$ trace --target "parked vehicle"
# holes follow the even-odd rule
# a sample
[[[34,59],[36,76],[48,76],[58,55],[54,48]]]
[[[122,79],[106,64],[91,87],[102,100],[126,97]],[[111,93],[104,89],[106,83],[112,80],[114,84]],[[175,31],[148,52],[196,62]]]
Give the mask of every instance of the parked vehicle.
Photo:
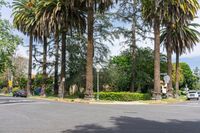
[[[18,90],[20,91],[17,91],[13,93],[13,97],[27,97],[27,92],[23,90]]]
[[[198,93],[200,99],[200,91],[196,92]]]
[[[199,100],[199,96],[198,92],[194,90],[189,90],[191,91],[188,91],[187,95],[187,99],[190,100],[191,99],[195,99]]]

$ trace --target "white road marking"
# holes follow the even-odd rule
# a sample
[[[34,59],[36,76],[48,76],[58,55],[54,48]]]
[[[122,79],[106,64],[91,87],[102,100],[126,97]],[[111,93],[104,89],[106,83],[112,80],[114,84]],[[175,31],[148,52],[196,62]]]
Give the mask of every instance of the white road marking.
[[[44,104],[49,104],[49,102],[24,102],[20,103],[21,102],[17,103],[6,103],[0,104],[0,106],[8,106],[19,105],[23,105],[30,104],[28,105],[32,104],[31,105]]]

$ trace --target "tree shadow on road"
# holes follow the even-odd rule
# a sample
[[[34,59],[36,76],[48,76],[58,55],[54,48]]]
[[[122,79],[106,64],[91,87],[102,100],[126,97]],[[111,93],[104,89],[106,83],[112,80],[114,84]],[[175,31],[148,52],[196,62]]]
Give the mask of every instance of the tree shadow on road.
[[[140,118],[126,117],[122,116],[118,118],[111,118],[111,120],[114,124],[115,126],[108,128],[93,124],[89,125],[82,125],[76,126],[74,130],[70,130],[62,131],[62,133],[200,133],[200,121],[184,121],[172,120],[168,120],[168,122],[159,122],[155,121],[147,120]]]

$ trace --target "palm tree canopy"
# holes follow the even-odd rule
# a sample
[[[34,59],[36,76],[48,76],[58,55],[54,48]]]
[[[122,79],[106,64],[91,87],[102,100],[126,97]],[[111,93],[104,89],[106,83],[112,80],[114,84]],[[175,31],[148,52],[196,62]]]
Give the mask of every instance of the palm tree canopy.
[[[177,22],[178,21],[182,21],[180,22],[185,23],[184,18],[186,17],[191,20],[195,18],[197,12],[200,7],[198,0],[159,0],[141,0],[142,4],[142,13],[145,21],[151,24],[153,24],[153,19],[151,19],[158,16],[161,22],[162,23],[166,24],[166,21],[171,23],[173,24]]]
[[[192,51],[194,46],[200,41],[199,36],[200,38],[200,34],[199,31],[195,30],[196,28],[200,26],[199,24],[192,23],[187,25],[178,24],[177,22],[177,24],[170,28],[166,28],[162,30],[161,39],[161,43],[166,47],[168,45],[169,45],[167,41],[168,41],[167,38],[171,38],[170,39],[171,44],[170,45],[173,51],[176,52],[177,49],[179,49],[179,54],[181,55],[187,51],[187,49],[190,53]]]
[[[13,21],[14,25],[18,30],[22,32],[26,35],[28,35],[32,34],[34,36],[35,40],[42,41],[44,34],[43,35],[44,28],[40,28],[42,24],[43,25],[45,24],[41,21],[38,21],[36,17],[37,9],[39,1],[40,0],[14,0],[13,3],[13,14],[12,14],[14,17]]]
[[[37,4],[37,0],[32,1],[26,0],[14,0],[13,3],[13,14],[12,14],[14,17],[13,22],[15,27],[19,30],[25,34],[29,34],[30,32],[34,30],[36,23],[35,15],[36,9],[35,11]]]
[[[47,25],[49,31],[51,32],[55,32],[55,27],[58,25],[59,30],[63,30],[63,28],[68,28],[64,30],[68,30],[72,28],[82,33],[85,31],[86,27],[86,17],[83,4],[78,0],[40,0],[40,1],[37,8],[37,19],[41,19],[39,20],[42,21]],[[64,27],[62,27],[66,25],[68,26]]]

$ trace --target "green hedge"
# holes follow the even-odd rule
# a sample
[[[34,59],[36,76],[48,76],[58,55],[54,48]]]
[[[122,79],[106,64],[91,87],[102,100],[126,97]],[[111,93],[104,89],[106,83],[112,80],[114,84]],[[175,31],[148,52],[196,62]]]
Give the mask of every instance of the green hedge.
[[[117,101],[132,101],[145,100],[149,100],[151,99],[151,95],[146,93],[146,94],[141,93],[137,93],[123,92],[100,92],[99,95],[100,100],[104,100]],[[96,94],[95,92],[95,96],[96,98]]]

